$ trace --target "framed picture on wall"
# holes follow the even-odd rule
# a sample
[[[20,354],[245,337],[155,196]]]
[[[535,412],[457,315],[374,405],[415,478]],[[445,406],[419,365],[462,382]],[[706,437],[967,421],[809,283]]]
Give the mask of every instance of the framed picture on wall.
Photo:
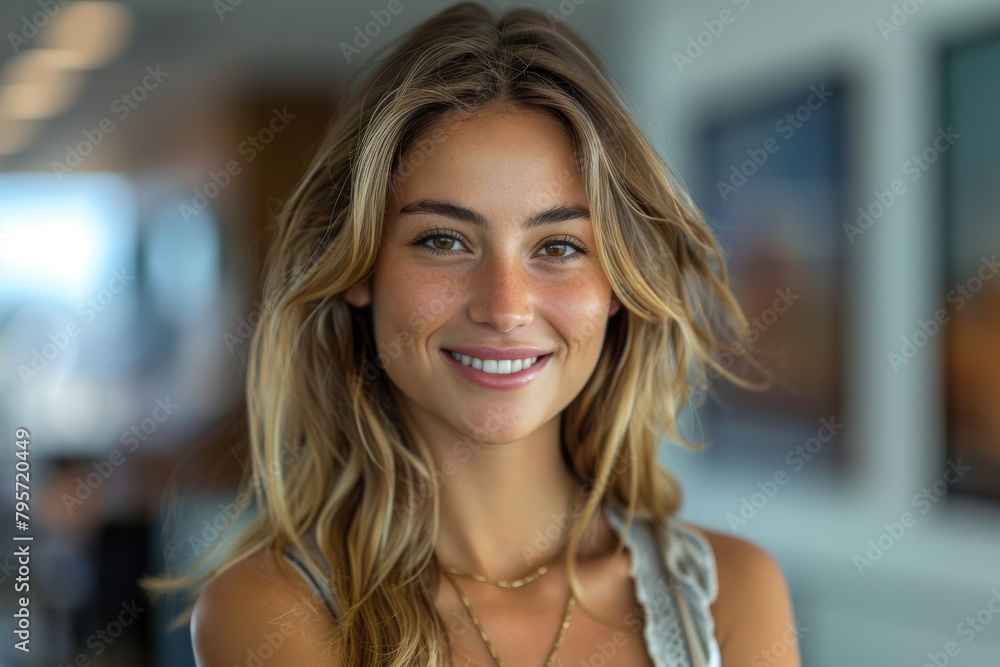
[[[945,454],[949,462],[962,464],[963,473],[954,486],[955,491],[1000,501],[1000,262],[1000,165],[997,160],[1000,147],[1000,25],[990,31],[943,44],[940,55],[941,127],[958,137],[942,156],[941,241],[945,279],[941,291],[945,432]]]
[[[733,291],[747,317],[759,361],[778,381],[765,392],[744,390],[720,377],[709,388],[710,399],[698,410],[705,441],[711,443],[704,455],[776,472],[827,475],[843,468],[847,457],[841,444],[844,419],[844,272],[848,241],[844,231],[849,143],[847,130],[849,85],[840,77],[822,77],[783,87],[779,94],[713,105],[695,129],[697,163],[692,191],[725,252]],[[746,375],[745,359],[721,360],[741,375]]]

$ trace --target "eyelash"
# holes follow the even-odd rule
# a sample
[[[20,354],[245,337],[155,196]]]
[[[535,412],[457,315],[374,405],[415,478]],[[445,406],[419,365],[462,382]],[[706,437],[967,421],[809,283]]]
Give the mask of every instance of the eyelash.
[[[424,248],[435,256],[452,255],[454,251],[435,248],[424,244],[428,239],[437,238],[448,238],[466,244],[465,240],[459,233],[449,230],[437,228],[424,232],[413,241],[412,245]],[[573,261],[581,255],[589,254],[589,250],[585,246],[569,237],[565,236],[549,240],[542,246],[557,245],[566,245],[577,251],[570,255],[559,257],[545,257],[551,260],[562,263]]]

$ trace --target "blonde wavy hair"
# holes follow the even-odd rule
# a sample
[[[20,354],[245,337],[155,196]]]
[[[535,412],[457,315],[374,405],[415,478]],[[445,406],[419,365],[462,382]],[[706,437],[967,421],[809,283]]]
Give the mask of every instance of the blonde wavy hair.
[[[648,520],[661,547],[665,545],[664,523],[682,506],[682,492],[674,475],[657,461],[658,446],[664,438],[698,450],[678,429],[678,413],[721,375],[745,388],[758,387],[729,370],[736,357],[753,362],[747,322],[728,286],[724,257],[701,212],[631,119],[594,50],[560,20],[538,10],[517,7],[500,16],[478,4],[462,2],[421,23],[350,80],[347,97],[308,172],[285,203],[266,265],[263,314],[250,342],[247,383],[250,468],[240,492],[255,497],[257,514],[228,540],[219,540],[191,573],[144,580],[152,595],[195,589],[244,558],[259,552],[294,546],[317,567],[303,539],[311,531],[322,554],[338,574],[329,583],[343,612],[332,645],[340,665],[444,665],[446,632],[433,604],[439,572],[435,555],[439,500],[431,451],[399,404],[397,391],[380,367],[368,310],[352,308],[341,296],[348,288],[369,276],[377,262],[389,189],[441,139],[437,124],[452,109],[471,112],[492,101],[547,111],[562,121],[571,135],[594,226],[598,255],[622,309],[606,323],[605,343],[592,376],[562,416],[561,445],[568,469],[592,492],[572,525],[565,559],[573,589],[586,611],[601,618],[587,603],[576,572],[575,557],[582,535],[605,500],[626,510],[626,531],[635,517]],[[190,618],[190,605],[175,626]]]

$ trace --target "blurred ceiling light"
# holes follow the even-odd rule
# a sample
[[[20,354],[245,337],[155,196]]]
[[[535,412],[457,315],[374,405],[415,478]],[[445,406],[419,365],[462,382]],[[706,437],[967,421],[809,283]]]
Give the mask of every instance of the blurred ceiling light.
[[[0,84],[26,84],[35,83],[42,79],[49,79],[67,75],[65,69],[72,69],[71,65],[75,62],[75,56],[70,52],[64,49],[47,48],[26,50],[7,61],[0,75]]]
[[[29,145],[37,135],[39,130],[39,124],[34,122],[15,120],[0,115],[0,155],[13,155],[19,152]]]
[[[49,49],[69,52],[73,55],[67,62],[67,67],[90,69],[103,66],[120,54],[132,33],[133,21],[130,10],[122,4],[111,2],[88,1],[69,3],[58,11],[40,37],[40,45]]]
[[[79,95],[82,84],[68,80],[66,86],[59,86],[39,84],[11,84],[0,88],[0,112],[10,118],[26,120],[48,118],[55,116],[69,108]]]
[[[52,117],[66,110],[76,101],[83,89],[83,77],[79,72],[64,69],[65,53],[49,49],[37,49],[23,52],[9,61],[0,75],[0,113],[14,119],[38,119]]]

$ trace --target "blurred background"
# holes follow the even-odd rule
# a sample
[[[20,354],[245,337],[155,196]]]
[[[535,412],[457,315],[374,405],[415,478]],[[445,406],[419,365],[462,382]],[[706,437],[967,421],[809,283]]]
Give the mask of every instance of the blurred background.
[[[729,259],[733,285],[766,361],[782,384],[760,394],[713,382],[714,399],[681,415],[686,435],[713,444],[697,454],[665,442],[661,456],[685,485],[684,519],[753,540],[781,561],[792,592],[803,665],[1000,665],[1000,34],[1000,5],[994,0],[804,3],[787,0],[715,0],[706,3],[556,0],[530,3],[581,32],[603,55],[633,116],[709,216]],[[258,278],[275,211],[303,173],[334,113],[347,78],[397,36],[452,3],[432,0],[368,1],[152,0],[85,2],[15,0],[0,5],[0,463],[8,519],[0,531],[0,604],[7,626],[0,665],[194,665],[188,630],[165,631],[172,605],[152,606],[134,583],[138,575],[198,558],[233,520],[234,492],[245,459],[243,397],[247,341],[261,313]],[[30,548],[30,655],[16,649],[21,577],[16,549]],[[738,350],[725,363],[739,370],[744,362]]]

